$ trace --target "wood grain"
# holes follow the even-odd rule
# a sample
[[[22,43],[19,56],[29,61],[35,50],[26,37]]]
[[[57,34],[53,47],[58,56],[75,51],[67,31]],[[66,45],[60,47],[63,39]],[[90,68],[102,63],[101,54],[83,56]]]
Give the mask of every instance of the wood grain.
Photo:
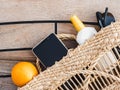
[[[69,20],[70,15],[73,14],[77,14],[82,20],[89,21],[96,21],[95,15],[96,11],[104,11],[105,7],[109,7],[109,11],[114,13],[116,19],[119,19],[120,15],[119,8],[120,6],[118,5],[120,2],[120,0],[114,0],[116,1],[110,0],[1,0],[0,3],[0,21],[9,21],[26,20],[49,20],[53,19],[60,20]]]
[[[28,24],[30,25],[26,25],[26,26],[21,28],[17,28],[17,29],[13,27],[13,29],[14,29],[16,30],[11,30],[11,32],[7,32],[6,30],[6,33],[2,34],[0,34],[0,42],[2,42],[0,45],[0,49],[13,48],[17,48],[28,47],[32,47],[42,40],[44,38],[49,34],[53,32],[54,32],[54,31],[53,27],[54,28],[52,24]],[[8,28],[9,28],[9,26],[5,27]]]
[[[108,7],[110,12],[112,12],[116,19],[117,21],[120,17],[120,4],[119,6],[120,0],[72,0],[0,0],[0,22],[12,21],[16,21],[35,20],[69,20],[69,19],[72,14],[76,14],[83,21],[92,21],[96,22],[96,18],[95,14],[97,10],[98,11],[104,12],[105,7]],[[13,48],[33,47],[35,45],[49,34],[54,31],[54,25],[52,24],[30,24],[24,25],[26,24],[23,24],[19,25],[10,25],[0,26],[0,49]],[[13,65],[20,61],[27,61],[34,62],[35,58],[31,51],[15,51],[13,52],[0,52],[0,75],[10,74],[10,71]],[[0,78],[0,90],[16,90],[17,88],[12,82],[10,77],[8,78]],[[68,33],[75,34],[75,36],[77,32],[76,32],[71,24],[58,24],[58,33]],[[72,47],[76,47],[76,43],[74,42],[65,43],[67,42],[64,43],[70,48]],[[98,30],[100,29],[96,26],[94,27]]]
[[[25,50],[23,51],[14,51],[4,52],[0,52],[0,60],[12,60],[23,61],[27,60],[26,61],[28,60],[29,61],[35,61],[36,58],[33,54],[31,50]]]
[[[10,77],[6,78],[0,78],[0,90],[17,90],[17,88],[13,83]]]
[[[0,72],[2,76],[2,73],[4,73],[4,76],[5,74],[8,74],[8,75],[11,74],[12,67],[17,63],[21,61],[13,60],[13,61],[12,60],[0,60]],[[35,63],[35,61],[27,61],[27,62],[32,62],[32,63]],[[22,60],[21,60],[22,61]]]
[[[0,66],[0,72],[3,73],[10,74],[12,67],[19,61],[14,61],[8,60],[10,61],[4,60],[0,60],[0,64],[1,68]]]

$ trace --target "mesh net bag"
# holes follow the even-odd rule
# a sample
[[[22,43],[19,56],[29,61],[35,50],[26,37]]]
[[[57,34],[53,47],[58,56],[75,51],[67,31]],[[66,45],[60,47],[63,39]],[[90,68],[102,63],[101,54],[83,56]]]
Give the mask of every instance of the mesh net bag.
[[[120,22],[116,22],[114,23],[113,23],[109,26],[102,29],[97,34],[82,45],[78,45],[75,49],[70,49],[65,57],[63,57],[60,61],[55,63],[52,67],[46,68],[48,69],[42,72],[32,80],[24,86],[23,87],[19,87],[18,90],[102,90],[115,90],[120,88],[120,59],[119,51],[120,37]]]

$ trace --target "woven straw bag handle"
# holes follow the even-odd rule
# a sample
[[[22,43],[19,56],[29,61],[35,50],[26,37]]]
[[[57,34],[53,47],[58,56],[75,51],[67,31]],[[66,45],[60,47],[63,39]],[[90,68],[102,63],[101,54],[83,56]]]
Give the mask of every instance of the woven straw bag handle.
[[[65,41],[70,40],[76,40],[76,36],[72,34],[57,34],[56,36],[63,41],[64,41],[67,40]],[[39,72],[41,72],[40,63],[40,61],[37,57],[36,61],[36,65],[38,69]]]
[[[76,36],[72,34],[57,34],[57,37],[62,40],[75,40],[76,38]]]

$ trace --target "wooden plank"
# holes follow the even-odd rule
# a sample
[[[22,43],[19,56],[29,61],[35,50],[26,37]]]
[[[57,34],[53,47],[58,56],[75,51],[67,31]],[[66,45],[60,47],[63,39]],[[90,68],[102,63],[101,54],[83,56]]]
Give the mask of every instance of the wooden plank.
[[[2,76],[3,74],[5,75],[5,74],[10,74],[11,73],[11,70],[12,68],[17,63],[21,61],[17,61],[17,60],[15,61],[15,60],[0,60],[0,72]],[[35,63],[35,61],[28,61],[29,62]],[[2,74],[2,73],[4,73]]]
[[[44,38],[49,34],[53,32],[54,32],[54,28],[53,24],[28,24],[30,25],[25,26],[27,27],[17,28],[17,30],[12,30],[11,32],[7,32],[3,34],[0,34],[0,42],[2,42],[0,45],[0,49],[9,48],[17,48],[28,47],[32,47],[42,40]],[[8,27],[10,26],[6,27],[6,28],[10,28]],[[14,26],[13,29],[15,29]]]
[[[120,6],[118,5],[120,2],[120,0],[113,1],[111,0],[47,0],[43,1],[39,0],[1,0],[0,3],[0,21],[9,21],[26,20],[48,20],[52,19],[61,20],[69,20],[70,15],[73,14],[77,14],[82,20],[89,21],[96,21],[95,14],[98,10],[103,12],[106,6],[109,7],[109,11],[112,12],[114,12],[116,19],[119,19],[120,17],[120,9],[119,11]]]
[[[23,28],[30,27],[31,25],[32,24],[28,25],[24,24],[20,24],[18,25],[7,25],[3,26],[5,25],[1,26],[0,27],[0,36],[1,34],[12,33],[14,31],[21,30]]]
[[[71,23],[65,23],[67,24],[63,23],[59,23],[61,24],[58,24],[58,32],[59,34],[63,33],[72,34],[76,35],[77,33]]]
[[[12,67],[19,61],[12,61],[8,60],[10,61],[4,60],[0,60],[0,73],[3,73],[10,74]]]
[[[33,54],[31,50],[27,50],[23,51],[14,51],[4,52],[0,52],[0,60],[11,60],[24,61],[24,60],[35,61],[36,58]]]
[[[0,90],[17,90],[17,88],[13,83],[10,77],[6,78],[0,78]]]

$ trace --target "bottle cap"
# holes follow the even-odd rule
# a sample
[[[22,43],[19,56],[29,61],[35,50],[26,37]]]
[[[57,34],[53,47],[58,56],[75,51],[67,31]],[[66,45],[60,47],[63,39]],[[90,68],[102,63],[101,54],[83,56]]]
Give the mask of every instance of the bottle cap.
[[[73,15],[73,17],[72,15],[70,19],[73,25],[78,32],[85,27],[84,25],[79,18],[75,15]]]

